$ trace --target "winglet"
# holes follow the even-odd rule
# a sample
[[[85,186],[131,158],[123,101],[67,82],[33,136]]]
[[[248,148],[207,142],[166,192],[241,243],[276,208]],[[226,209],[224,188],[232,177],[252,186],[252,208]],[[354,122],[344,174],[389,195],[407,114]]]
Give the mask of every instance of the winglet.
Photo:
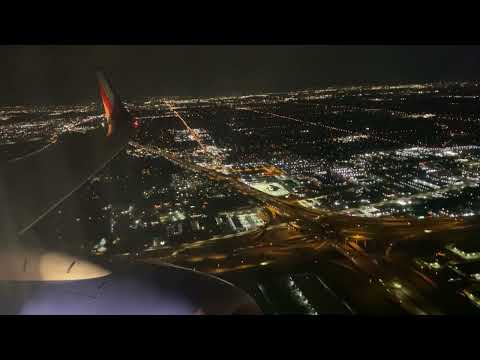
[[[97,76],[99,88],[100,96],[103,104],[107,127],[107,136],[110,136],[120,128],[130,127],[133,119],[123,105],[120,98],[113,88],[110,82],[103,71],[97,71]]]

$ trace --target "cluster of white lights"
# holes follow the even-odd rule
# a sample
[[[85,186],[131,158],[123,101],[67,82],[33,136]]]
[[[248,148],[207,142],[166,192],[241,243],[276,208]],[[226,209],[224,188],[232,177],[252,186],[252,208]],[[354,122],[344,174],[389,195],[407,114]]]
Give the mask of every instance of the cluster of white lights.
[[[288,279],[288,286],[292,291],[293,294],[297,301],[303,305],[307,310],[309,315],[318,315],[318,314],[314,308],[309,302],[308,300],[303,293],[298,287],[293,280],[291,276]]]

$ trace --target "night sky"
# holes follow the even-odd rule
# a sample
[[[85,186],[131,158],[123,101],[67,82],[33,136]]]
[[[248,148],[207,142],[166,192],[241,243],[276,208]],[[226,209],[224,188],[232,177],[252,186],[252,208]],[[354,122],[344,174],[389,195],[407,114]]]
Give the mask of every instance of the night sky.
[[[363,45],[355,46],[269,46],[265,45],[247,46],[204,45],[190,46],[147,45],[143,46],[85,46],[81,45],[71,46],[4,46],[0,47],[0,104],[74,103],[98,100],[94,71],[99,67],[103,67],[111,77],[114,85],[125,99],[153,95],[184,96],[237,95],[260,92],[281,91],[341,84],[451,80],[480,80],[480,46],[367,46]]]

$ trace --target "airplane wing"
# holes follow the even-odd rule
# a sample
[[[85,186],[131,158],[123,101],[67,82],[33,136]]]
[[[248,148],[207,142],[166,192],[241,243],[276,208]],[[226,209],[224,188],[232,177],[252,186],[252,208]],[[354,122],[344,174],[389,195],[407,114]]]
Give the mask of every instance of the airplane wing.
[[[103,72],[98,72],[97,76],[101,100],[104,108],[104,114],[105,126],[84,135],[76,135],[72,134],[64,136],[55,143],[38,152],[22,158],[10,161],[0,169],[0,224],[4,230],[0,234],[4,238],[3,232],[14,233],[22,235],[81,187],[99,171],[103,168],[125,148],[134,129],[134,120],[121,101]]]
[[[0,245],[4,245],[0,253],[0,314],[115,314],[261,314],[260,309],[249,295],[223,280],[188,269],[167,265],[152,265],[121,262],[106,264],[94,263],[87,259],[19,243],[17,238],[32,235],[28,230],[84,184],[118,154],[127,144],[131,134],[138,125],[126,109],[103,73],[98,73],[100,96],[104,109],[105,126],[85,135],[63,136],[59,141],[27,156],[9,162],[1,169],[0,180]]]

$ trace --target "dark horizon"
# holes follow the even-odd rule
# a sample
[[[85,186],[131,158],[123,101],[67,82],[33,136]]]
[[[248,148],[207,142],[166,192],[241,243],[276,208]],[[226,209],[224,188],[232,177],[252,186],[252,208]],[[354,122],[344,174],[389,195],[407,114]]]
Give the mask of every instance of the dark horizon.
[[[206,97],[215,96],[230,96],[349,85],[480,80],[480,46],[472,45],[443,46],[437,45],[388,46],[378,45],[237,45],[233,46],[219,45],[113,45],[71,45],[65,46],[29,45],[25,46],[0,46],[0,53],[0,103],[6,105],[35,104],[67,104],[97,101],[95,70],[102,67],[110,75],[115,86],[126,100],[154,96]]]

